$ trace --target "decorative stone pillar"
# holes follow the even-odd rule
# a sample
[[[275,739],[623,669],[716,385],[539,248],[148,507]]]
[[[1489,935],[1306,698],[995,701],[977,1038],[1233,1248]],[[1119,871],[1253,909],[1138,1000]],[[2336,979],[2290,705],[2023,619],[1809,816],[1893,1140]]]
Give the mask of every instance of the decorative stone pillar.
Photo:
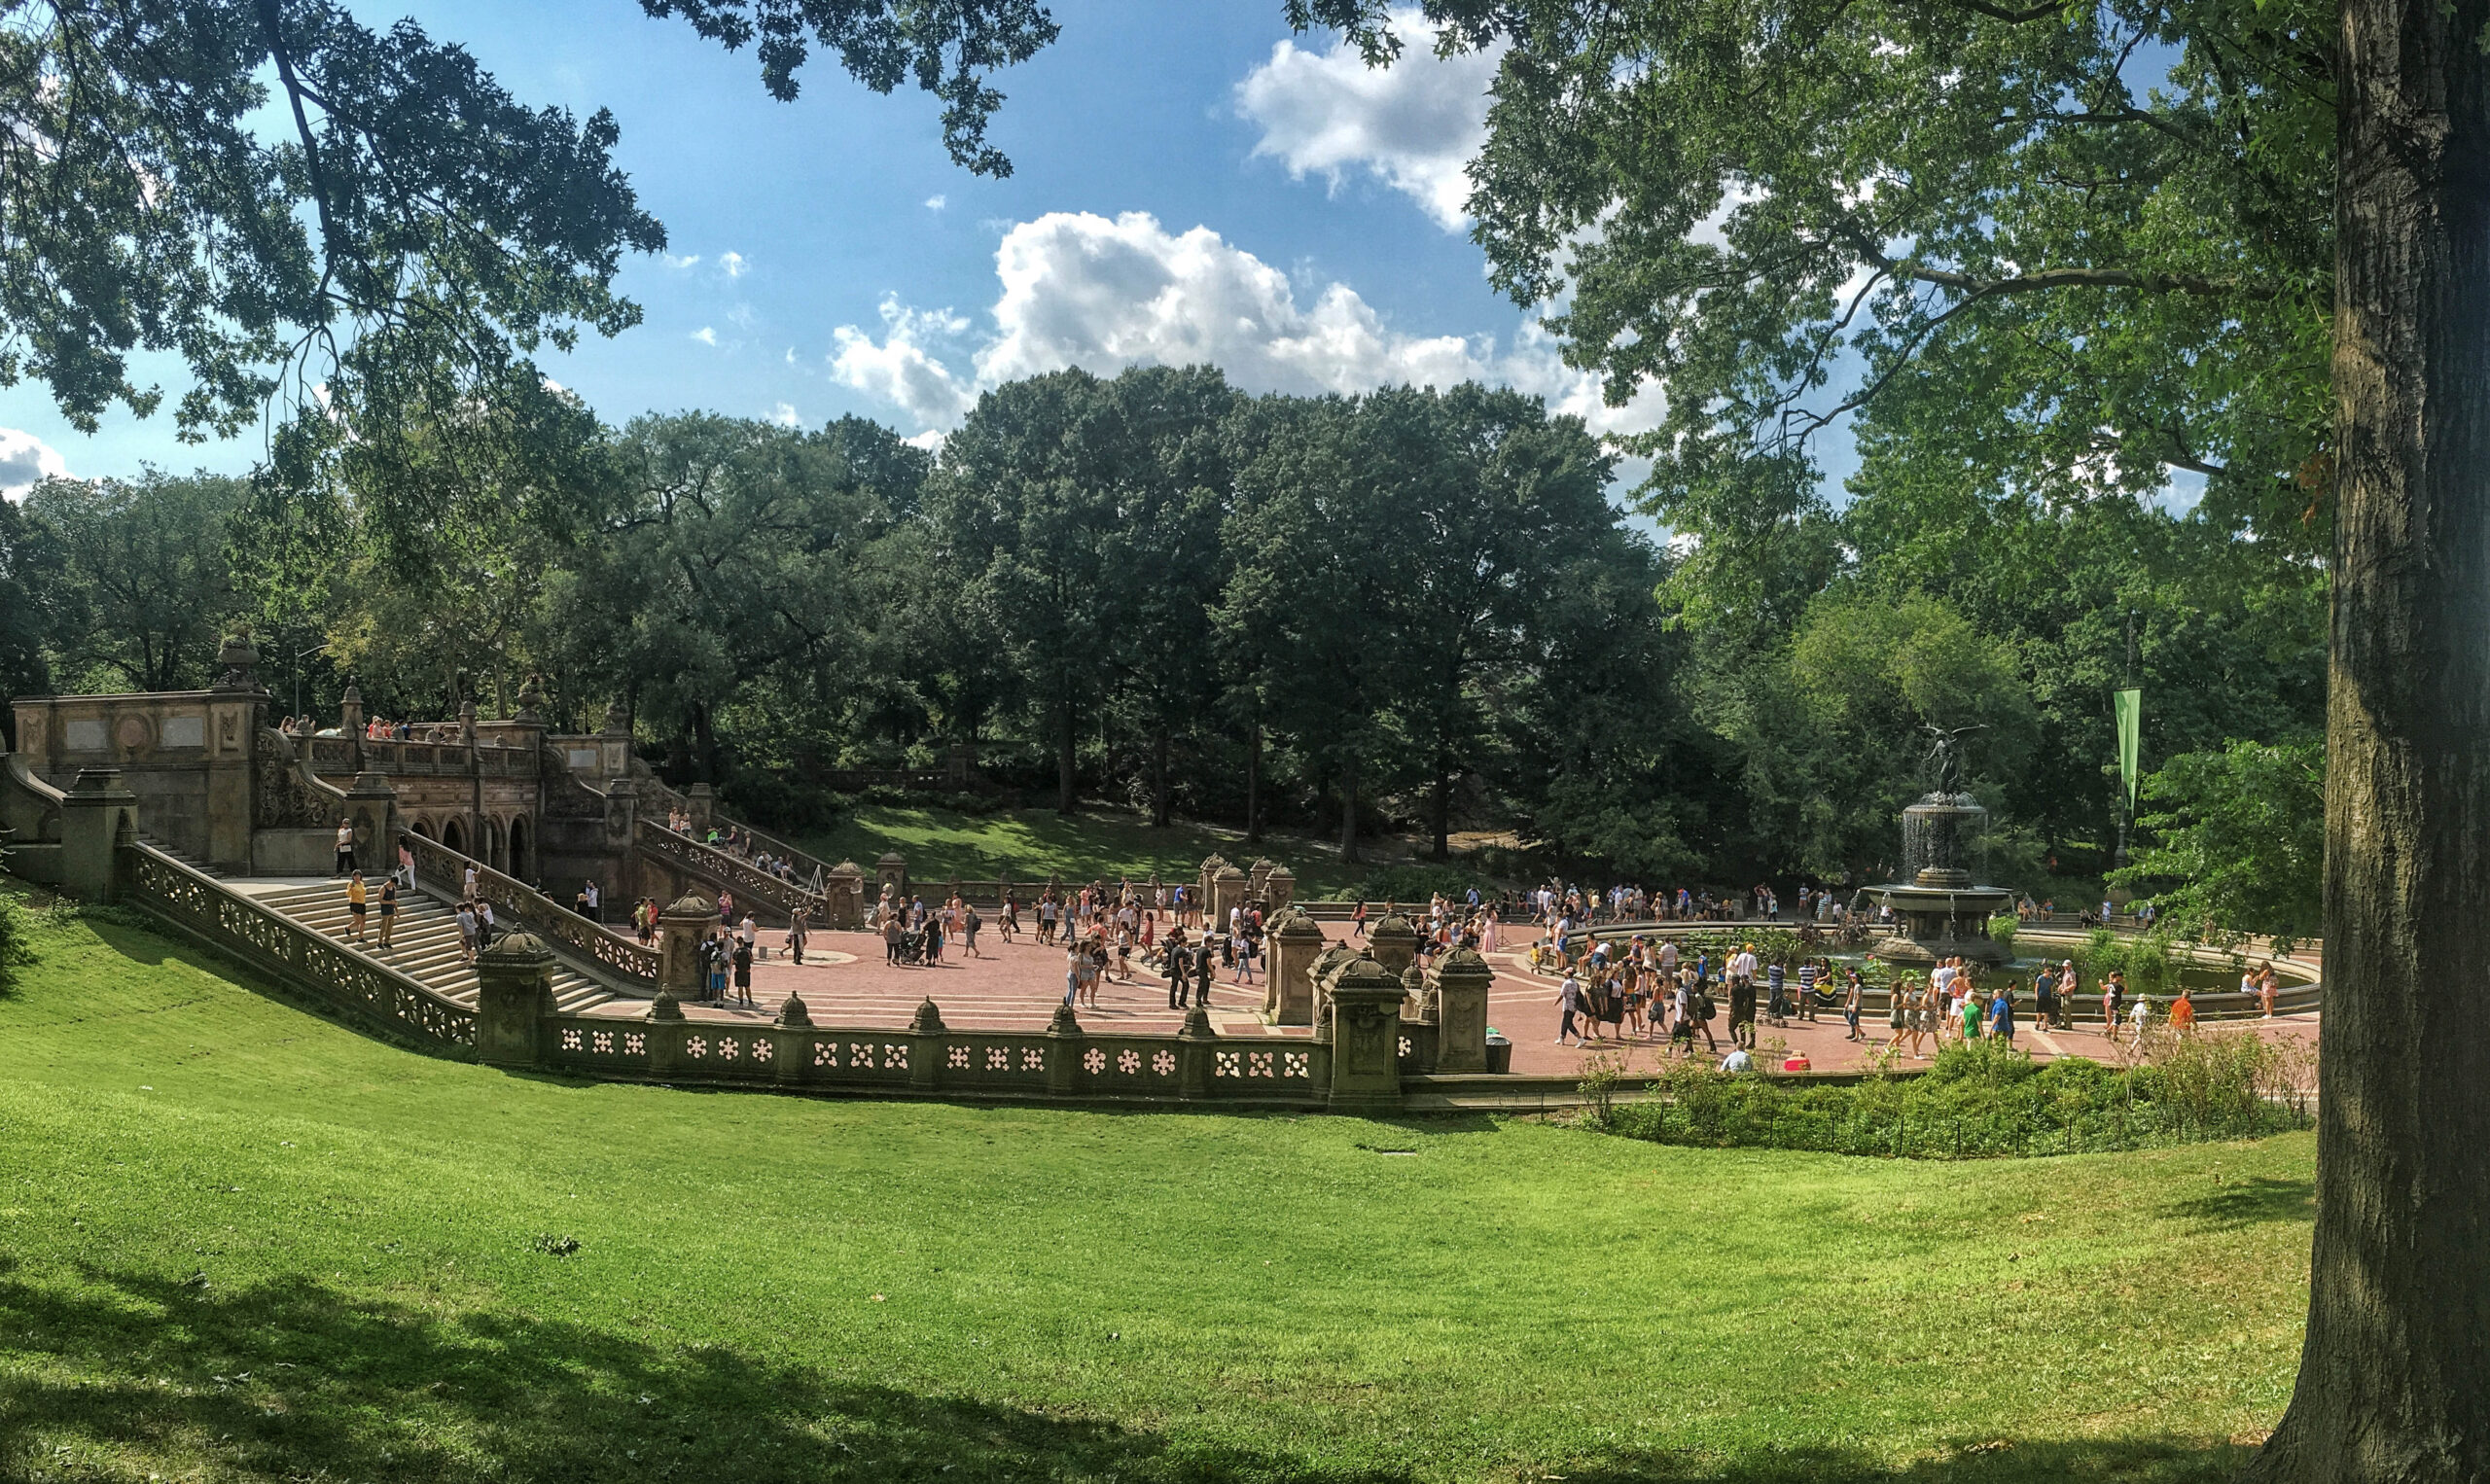
[[[836,930],[858,930],[863,926],[864,872],[854,862],[841,862],[825,874],[826,919],[824,927]]]
[[[893,851],[878,859],[876,866],[877,894],[881,886],[891,887],[896,900],[905,901],[908,890],[908,874],[905,858]]]
[[[1248,899],[1253,900],[1262,900],[1268,875],[1276,867],[1274,863],[1267,858],[1257,858],[1247,869],[1248,887]]]
[[[1263,895],[1270,907],[1275,910],[1291,905],[1294,900],[1295,880],[1293,873],[1283,866],[1274,866],[1263,881]]]
[[[945,756],[945,774],[947,786],[956,791],[965,791],[971,787],[975,777],[977,748],[973,742],[955,741],[948,745]]]
[[[1473,1073],[1486,1070],[1485,1045],[1489,993],[1495,976],[1491,965],[1474,949],[1455,948],[1442,957],[1432,973],[1440,1026],[1437,1071],[1441,1073]]]
[[[1204,1007],[1195,1005],[1189,1010],[1184,1024],[1178,1035],[1178,1095],[1183,1100],[1199,1100],[1209,1098],[1211,1090],[1213,1057],[1218,1037]]]
[[[117,852],[124,840],[135,840],[138,798],[123,787],[120,768],[82,768],[70,789],[63,793],[61,807],[60,889],[65,893],[91,901],[110,901],[117,896]]]
[[[1396,912],[1383,917],[1370,928],[1369,937],[1373,957],[1397,978],[1410,966],[1415,956],[1419,936],[1408,920]]]
[[[493,1066],[531,1067],[538,1065],[550,1043],[543,1021],[555,1006],[550,982],[555,960],[538,937],[526,931],[513,931],[498,937],[478,956],[477,1048],[479,1059]]]
[[[626,777],[629,770],[630,714],[624,703],[618,697],[607,708],[598,741],[601,772],[608,779]]]
[[[1313,993],[1309,971],[1328,943],[1322,929],[1303,911],[1286,906],[1267,924],[1268,969],[1263,1017],[1268,1024],[1305,1025],[1312,1024]]]
[[[350,678],[341,699],[339,718],[341,733],[356,744],[356,756],[360,759],[360,745],[366,721],[364,702],[358,686]]]
[[[457,715],[458,740],[461,746],[473,748],[478,740],[477,723],[478,719],[478,710],[474,701],[470,699],[460,703]]]
[[[541,728],[543,724],[542,707],[544,700],[541,676],[531,672],[525,678],[516,695],[517,709],[511,719],[516,723]]]
[[[947,1037],[947,1028],[940,1015],[938,1007],[928,996],[918,1007],[908,1028],[911,1039],[909,1069],[911,1088],[929,1092],[939,1087]]]
[[[715,815],[715,790],[709,783],[699,782],[690,786],[686,793],[691,826],[695,834],[705,832],[712,825]]]
[[[809,1038],[812,1023],[807,1007],[800,996],[792,991],[779,1009],[771,1035],[774,1041],[773,1077],[779,1084],[793,1084],[800,1081],[807,1072]]]
[[[1220,871],[1227,867],[1228,862],[1215,853],[1203,859],[1198,870],[1197,888],[1193,899],[1197,909],[1205,913],[1205,922],[1210,908],[1214,883]]]
[[[344,819],[353,828],[356,864],[368,877],[380,875],[395,868],[396,863],[390,850],[397,838],[395,791],[383,773],[369,771],[358,773],[346,793]]]
[[[1047,1033],[1050,1042],[1048,1051],[1049,1092],[1058,1096],[1068,1096],[1078,1092],[1079,1059],[1085,1044],[1085,1033],[1077,1019],[1072,1005],[1057,1003]]]
[[[702,995],[696,947],[716,921],[716,903],[695,894],[686,894],[661,910],[659,917],[659,1000],[698,1000]]]
[[[1341,970],[1361,957],[1361,952],[1343,943],[1335,943],[1319,954],[1307,973],[1311,998],[1311,1014],[1315,1040],[1328,1042],[1333,1033],[1329,991]]]
[[[1214,932],[1227,932],[1230,910],[1245,901],[1248,882],[1245,872],[1231,865],[1222,866],[1212,882],[1209,902],[1211,914],[1210,924]]]
[[[1406,995],[1399,979],[1376,959],[1362,957],[1346,965],[1334,979],[1330,993],[1334,1026],[1334,1048],[1329,1104],[1334,1112],[1389,1112],[1399,1108],[1402,1101],[1399,1056],[1402,1007]]]

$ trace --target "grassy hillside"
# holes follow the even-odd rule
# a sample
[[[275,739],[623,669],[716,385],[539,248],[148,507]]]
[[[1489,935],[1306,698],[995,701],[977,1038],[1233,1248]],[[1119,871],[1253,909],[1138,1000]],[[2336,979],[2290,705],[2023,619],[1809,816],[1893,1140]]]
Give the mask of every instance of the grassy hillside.
[[[1467,872],[1414,863],[1404,841],[1366,841],[1367,863],[1343,864],[1335,843],[1271,832],[1258,846],[1244,843],[1241,831],[1183,821],[1156,830],[1144,816],[1090,807],[1068,819],[1049,809],[1000,810],[979,815],[922,805],[862,804],[834,829],[797,839],[796,843],[826,861],[853,860],[870,870],[880,856],[895,850],[907,860],[912,876],[935,882],[953,875],[991,880],[1008,866],[1015,881],[1044,882],[1051,870],[1068,882],[1147,880],[1155,869],[1168,883],[1193,880],[1201,861],[1215,852],[1242,866],[1266,856],[1296,874],[1299,897],[1323,897],[1372,882],[1382,897],[1422,882],[1413,869],[1468,884]]]
[[[0,1010],[0,1477],[12,1480],[1893,1480],[2216,1479],[2283,1406],[2302,1316],[2309,1140],[1969,1167],[1671,1148],[1531,1123],[1097,1113],[706,1094],[512,1075],[393,1051],[252,994],[149,932],[94,918],[41,922],[42,961]]]

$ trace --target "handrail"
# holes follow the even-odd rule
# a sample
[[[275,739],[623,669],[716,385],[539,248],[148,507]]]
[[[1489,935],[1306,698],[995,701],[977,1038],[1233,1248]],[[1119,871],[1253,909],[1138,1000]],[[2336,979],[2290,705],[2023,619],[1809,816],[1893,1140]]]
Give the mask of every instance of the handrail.
[[[116,861],[123,898],[215,946],[314,992],[319,998],[351,1014],[374,1018],[426,1042],[472,1051],[476,1041],[476,1012],[393,968],[263,905],[142,841],[123,843]]]
[[[817,923],[827,921],[828,897],[760,871],[742,861],[670,830],[644,817],[636,822],[639,848],[765,902],[784,914],[802,909]]]
[[[477,871],[477,895],[515,922],[543,936],[551,937],[605,971],[652,990],[658,981],[658,953],[585,918],[506,874],[412,830],[404,830],[400,837],[415,860],[417,876],[443,884],[453,898],[464,894],[464,871],[472,866]]]
[[[797,846],[755,828],[744,821],[718,813],[713,806],[711,819],[722,826],[738,830],[797,864],[803,877],[826,879],[835,867]],[[644,794],[653,793],[658,802],[670,808],[679,807],[689,814],[692,802],[687,796],[652,776],[634,781]]]

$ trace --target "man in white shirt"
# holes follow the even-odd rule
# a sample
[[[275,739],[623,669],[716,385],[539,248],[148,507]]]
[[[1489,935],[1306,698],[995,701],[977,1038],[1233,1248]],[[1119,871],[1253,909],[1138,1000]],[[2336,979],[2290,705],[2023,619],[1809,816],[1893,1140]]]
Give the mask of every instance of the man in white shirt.
[[[1752,981],[1758,972],[1758,961],[1751,949],[1742,948],[1740,952],[1732,956],[1726,968],[1729,977],[1733,980],[1741,979]]]

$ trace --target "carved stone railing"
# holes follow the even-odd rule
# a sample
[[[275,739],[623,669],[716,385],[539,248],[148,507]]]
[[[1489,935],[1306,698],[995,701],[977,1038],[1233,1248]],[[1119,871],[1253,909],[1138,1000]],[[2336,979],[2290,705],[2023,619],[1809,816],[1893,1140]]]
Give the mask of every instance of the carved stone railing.
[[[253,901],[142,842],[122,846],[118,857],[119,896],[198,939],[310,994],[318,1003],[355,1018],[428,1043],[465,1051],[476,1042],[476,1013],[401,972]]]
[[[644,818],[637,821],[637,845],[643,853],[694,876],[723,886],[743,900],[761,901],[783,915],[804,910],[816,924],[828,920],[828,898],[764,872],[737,858],[668,830],[657,822]]]
[[[710,815],[717,828],[737,830],[772,854],[791,861],[802,881],[828,878],[832,866],[790,842],[763,831],[742,821],[727,816],[713,808]],[[651,776],[637,780],[638,795],[656,814],[662,816],[674,810],[692,813],[692,801],[688,796]]]
[[[534,776],[540,771],[534,749],[494,742],[466,743],[318,736],[301,739],[303,760],[314,772],[328,776],[350,775],[361,769],[396,776]]]
[[[545,1064],[593,1077],[782,1087],[886,1095],[910,1093],[947,1097],[1323,1106],[1330,1086],[1334,1045],[1305,1039],[1224,1039],[1204,1032],[1170,1036],[1091,1035],[1080,1030],[1033,1032],[843,1028],[708,1021],[665,1021],[554,1014],[544,1017]]]
[[[613,977],[653,992],[658,984],[659,953],[584,917],[510,876],[409,830],[399,837],[414,857],[417,879],[434,883],[454,899],[464,893],[464,873],[472,866],[477,873],[477,895],[492,903],[497,916],[555,941]]]

